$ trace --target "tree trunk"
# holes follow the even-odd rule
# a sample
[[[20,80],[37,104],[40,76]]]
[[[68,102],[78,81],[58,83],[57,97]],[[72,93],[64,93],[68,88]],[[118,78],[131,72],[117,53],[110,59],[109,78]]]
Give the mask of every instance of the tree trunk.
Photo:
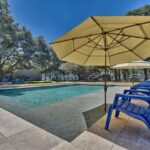
[[[123,76],[123,80],[126,81],[127,79],[126,74],[126,70],[122,70]]]
[[[119,81],[121,81],[121,73],[119,69],[118,72],[119,77],[118,75],[119,78]]]
[[[148,79],[147,69],[144,69],[144,76],[145,80],[149,80]]]
[[[0,81],[2,81],[3,77],[3,68],[1,64],[0,66]]]
[[[115,70],[114,74],[115,72],[115,81],[118,81],[117,74],[117,70]]]

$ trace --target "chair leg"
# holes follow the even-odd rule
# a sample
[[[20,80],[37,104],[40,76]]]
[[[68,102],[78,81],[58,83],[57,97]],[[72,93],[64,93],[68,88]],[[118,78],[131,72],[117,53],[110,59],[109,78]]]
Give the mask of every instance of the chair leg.
[[[109,127],[110,122],[113,109],[113,105],[111,105],[109,109],[106,122],[105,129],[107,130]]]
[[[115,117],[118,118],[120,113],[120,111],[116,110]]]

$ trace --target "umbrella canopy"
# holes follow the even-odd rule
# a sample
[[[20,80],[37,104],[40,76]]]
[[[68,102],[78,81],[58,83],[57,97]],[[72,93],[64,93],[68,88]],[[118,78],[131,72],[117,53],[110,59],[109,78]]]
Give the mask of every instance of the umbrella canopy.
[[[107,66],[139,60],[143,60],[149,56],[150,56],[150,16],[132,16],[112,17],[108,17],[92,16],[73,29],[54,41],[51,45],[54,50],[60,59],[64,61],[67,61],[81,65],[90,66],[105,66],[105,56],[106,58],[106,64]]]
[[[150,68],[150,62],[146,61],[134,61],[130,63],[118,64],[117,65],[110,67],[113,69],[146,69]]]
[[[61,60],[70,62],[85,66],[105,66],[105,75],[106,73],[106,66],[111,66],[117,64],[129,62],[139,60],[143,60],[150,56],[150,16],[118,16],[114,17],[92,16],[86,20],[79,25],[74,28],[73,29],[51,43],[52,47],[58,56]],[[105,110],[106,108],[106,77],[105,79]]]

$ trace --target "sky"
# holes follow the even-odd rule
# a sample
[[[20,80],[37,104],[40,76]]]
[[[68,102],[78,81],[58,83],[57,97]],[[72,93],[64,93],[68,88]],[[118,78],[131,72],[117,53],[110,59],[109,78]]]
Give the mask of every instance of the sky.
[[[125,14],[130,10],[132,10],[143,6],[147,4],[150,4],[150,0],[9,0],[10,9],[11,13],[15,20],[17,22],[22,26],[24,26],[28,28],[32,32],[33,36],[36,36],[43,35],[47,43],[51,42],[80,23],[85,19],[90,16],[121,16]]]

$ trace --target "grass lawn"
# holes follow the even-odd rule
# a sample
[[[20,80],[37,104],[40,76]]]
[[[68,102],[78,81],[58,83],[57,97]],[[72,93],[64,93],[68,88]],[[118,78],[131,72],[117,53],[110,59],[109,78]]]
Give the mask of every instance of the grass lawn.
[[[24,84],[30,84],[43,83],[55,83],[57,81],[25,81]]]

